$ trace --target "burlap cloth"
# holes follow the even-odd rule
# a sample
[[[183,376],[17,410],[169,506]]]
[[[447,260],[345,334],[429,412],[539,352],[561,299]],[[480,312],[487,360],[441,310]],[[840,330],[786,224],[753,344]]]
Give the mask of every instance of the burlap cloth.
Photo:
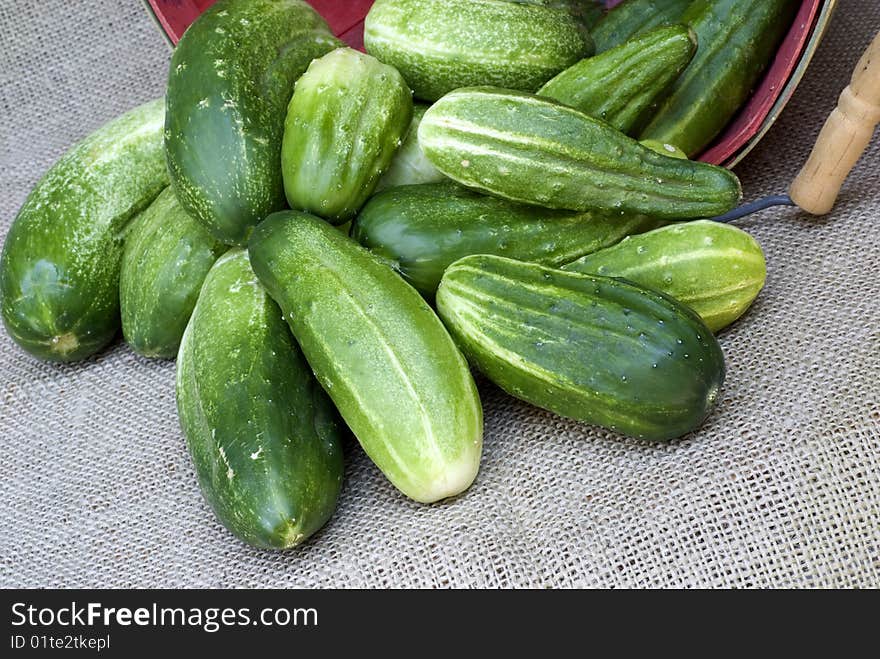
[[[0,333],[0,586],[105,587],[420,587],[721,586],[758,587],[880,586],[880,138],[851,177],[833,217],[815,221],[786,208],[743,223],[763,244],[769,260],[769,284],[750,314],[721,337],[729,365],[726,391],[717,412],[700,432],[668,447],[645,446],[538,411],[481,382],[486,418],[485,456],[478,480],[467,494],[453,503],[425,507],[409,502],[382,478],[353,441],[347,446],[347,478],[337,514],[326,528],[303,547],[283,554],[252,550],[221,528],[201,498],[176,418],[173,363],[142,360],[120,344],[83,364],[62,367],[38,363]],[[0,3],[0,235],[4,233],[34,182],[72,143],[128,108],[162,94],[169,51],[141,4],[134,0],[27,0]],[[880,4],[874,0],[842,0],[833,27],[792,104],[758,150],[739,168],[748,198],[783,191],[800,166],[862,51],[880,27]]]

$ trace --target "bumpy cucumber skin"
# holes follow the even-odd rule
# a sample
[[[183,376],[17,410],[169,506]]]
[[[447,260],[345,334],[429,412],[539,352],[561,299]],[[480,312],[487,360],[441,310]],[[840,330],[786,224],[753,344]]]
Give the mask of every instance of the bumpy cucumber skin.
[[[285,111],[296,81],[312,60],[342,45],[330,31],[325,21],[303,0],[221,0],[205,11],[187,31],[174,51],[169,72],[165,142],[172,185],[183,207],[216,237],[227,244],[244,245],[252,228],[269,213],[286,208],[280,163]]]
[[[653,28],[682,22],[682,17],[693,0],[626,0],[610,10],[594,27],[591,33],[598,54],[620,45],[630,39]]]
[[[571,273],[494,256],[476,255],[458,261],[446,271],[437,295],[437,304],[441,317],[473,364],[495,383],[515,397],[567,417],[597,425],[646,441],[665,441],[685,435],[699,427],[717,402],[725,373],[723,354],[714,336],[692,311],[668,297],[622,280]]]
[[[15,342],[32,355],[47,361],[68,362],[84,359],[107,345],[119,330],[119,277],[124,234],[129,222],[169,184],[162,147],[163,101],[158,100],[135,109],[102,127],[70,150],[43,176],[26,200],[9,230],[0,259],[0,290],[4,325]]]
[[[447,179],[430,162],[425,156],[418,142],[418,127],[429,106],[422,104],[416,104],[413,109],[413,115],[409,130],[406,137],[391,162],[390,166],[381,178],[376,188],[376,192],[395,187],[440,182]]]
[[[586,30],[591,30],[596,24],[605,14],[605,4],[599,0],[504,0],[520,4],[528,4],[557,9],[564,9],[576,17]]]
[[[496,0],[377,0],[367,16],[365,26],[366,51],[400,71],[418,98],[431,102],[457,88],[481,84],[489,84],[533,92],[554,75],[593,52],[592,40],[580,22],[568,10]]]
[[[676,145],[689,156],[699,154],[724,128],[746,100],[763,71],[772,59],[780,42],[789,29],[800,2],[796,0],[696,0],[681,19],[697,32],[700,47],[692,63],[673,87],[671,93],[642,133],[642,137]]]
[[[737,206],[741,199],[741,185],[733,172],[711,165],[666,157],[645,147],[601,121],[555,101],[528,94],[486,87],[460,89],[445,96],[427,111],[419,129],[419,142],[428,159],[445,175],[463,185],[514,201],[558,209],[643,214],[665,219],[692,219],[722,215]]]
[[[469,487],[478,472],[482,443],[482,408],[468,365],[430,306],[387,265],[325,222],[300,212],[284,212],[272,215],[255,230],[248,247],[254,270],[281,308],[312,369],[370,458],[399,490],[416,501],[428,503],[459,494]]]
[[[383,172],[388,168],[410,125],[413,111],[412,95],[401,75],[392,67],[382,64],[374,58],[348,48],[341,48],[313,61],[306,73],[297,81],[286,117],[281,160],[286,195],[291,208],[310,212],[337,224],[345,223],[353,217],[374,190]]]
[[[688,65],[697,49],[696,36],[690,29],[681,24],[653,29],[597,56],[583,60],[553,78],[538,91],[538,95],[551,98],[596,118],[602,119],[620,131],[627,133],[644,122],[646,116],[653,111],[666,92]]]
[[[282,317],[280,309],[273,303],[252,273],[245,250],[233,249],[219,259],[208,275],[182,341],[177,366],[177,400],[179,416],[203,495],[221,522],[241,540],[264,549],[286,549],[298,545],[323,526],[333,514],[343,478],[343,461],[338,418],[330,401],[315,380]]]
[[[176,356],[185,329],[196,303],[203,281],[219,256],[226,250],[225,246],[210,235],[205,228],[184,211],[170,188],[166,188],[133,225],[125,240],[120,277],[120,303],[123,335],[125,340],[134,351],[143,356],[170,359]]]
[[[593,253],[564,266],[563,270],[612,277],[621,277],[664,293],[693,309],[713,332],[723,329],[743,315],[752,304],[764,286],[767,272],[763,251],[755,239],[745,232],[735,227],[706,220],[668,226],[637,236],[627,238],[617,245]]]
[[[395,188],[374,196],[362,210],[352,228],[352,237],[386,261],[427,299],[432,300],[446,268],[460,258],[473,254],[495,254],[555,267],[578,258],[574,254],[585,255],[616,243],[628,235],[656,228],[661,223],[645,216],[621,217],[617,214],[577,213],[550,210],[518,204],[472,192],[453,183],[441,183]]]

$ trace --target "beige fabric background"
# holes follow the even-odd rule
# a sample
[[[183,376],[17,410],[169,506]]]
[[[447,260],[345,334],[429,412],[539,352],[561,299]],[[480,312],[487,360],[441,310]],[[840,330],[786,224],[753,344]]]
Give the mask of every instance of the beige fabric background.
[[[331,523],[305,547],[281,555],[245,548],[217,524],[200,496],[176,420],[173,364],[143,360],[119,344],[84,364],[58,367],[35,362],[0,334],[0,586],[211,587],[236,586],[447,587],[661,587],[781,587],[880,586],[880,138],[853,174],[833,217],[814,221],[786,208],[743,223],[766,247],[770,270],[768,286],[751,313],[721,338],[729,363],[728,385],[719,409],[701,432],[667,447],[643,446],[533,409],[481,382],[486,414],[485,460],[477,483],[455,503],[425,507],[408,502],[387,483],[353,443],[348,446],[347,479],[338,511]],[[169,51],[137,0],[24,0],[0,3],[0,231],[4,235],[32,184],[70,144],[129,107],[162,94]],[[794,101],[760,148],[739,168],[748,198],[782,191],[798,169],[859,55],[880,26],[880,4],[874,0],[842,0],[834,25]]]

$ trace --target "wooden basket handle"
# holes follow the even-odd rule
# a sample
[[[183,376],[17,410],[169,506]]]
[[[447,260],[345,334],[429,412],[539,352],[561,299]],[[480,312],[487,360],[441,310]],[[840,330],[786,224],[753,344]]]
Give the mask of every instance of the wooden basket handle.
[[[876,126],[880,123],[880,34],[878,34],[863,55],[854,72],[851,83],[841,94],[838,105],[829,117],[819,136],[808,161],[793,182],[790,189],[790,197],[800,208],[814,215],[824,215],[831,211],[847,177],[869,144]]]

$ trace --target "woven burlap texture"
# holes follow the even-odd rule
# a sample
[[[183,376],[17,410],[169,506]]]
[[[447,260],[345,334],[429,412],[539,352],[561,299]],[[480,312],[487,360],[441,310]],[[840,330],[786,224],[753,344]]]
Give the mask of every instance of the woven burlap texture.
[[[303,547],[283,554],[247,548],[219,526],[201,497],[176,417],[173,363],[141,359],[120,343],[81,365],[60,366],[38,363],[0,331],[0,587],[815,587],[880,585],[880,154],[878,139],[850,178],[833,216],[818,221],[786,208],[741,223],[763,244],[769,261],[769,283],[750,314],[720,337],[729,365],[726,389],[717,411],[700,432],[668,446],[646,446],[531,408],[481,381],[486,420],[484,459],[478,480],[465,496],[451,503],[423,507],[405,499],[380,475],[353,441],[348,444],[346,480],[338,511],[327,527]],[[169,50],[139,1],[28,0],[0,4],[0,234],[5,232],[32,185],[70,145],[119,113],[163,93]],[[748,198],[783,191],[798,170],[861,52],[880,27],[880,5],[874,0],[842,0],[831,30],[794,100],[761,146],[738,168]]]

